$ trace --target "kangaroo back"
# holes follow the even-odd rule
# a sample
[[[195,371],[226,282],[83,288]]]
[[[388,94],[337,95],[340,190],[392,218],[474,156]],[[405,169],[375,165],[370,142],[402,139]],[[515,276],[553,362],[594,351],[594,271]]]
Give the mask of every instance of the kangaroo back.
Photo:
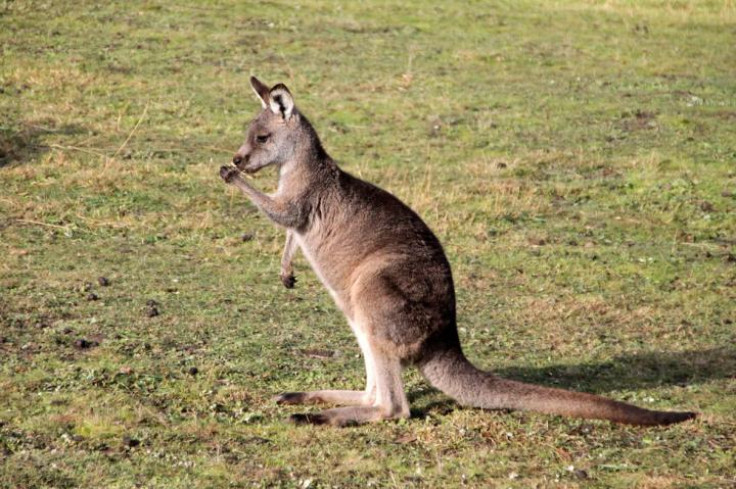
[[[648,410],[593,394],[576,392],[530,384],[504,379],[478,369],[467,360],[458,347],[432,352],[419,365],[421,372],[432,385],[454,398],[462,405],[490,409],[505,409],[524,410],[582,418],[607,420],[618,423],[636,425],[667,425],[695,418],[697,413],[689,412],[669,412]]]

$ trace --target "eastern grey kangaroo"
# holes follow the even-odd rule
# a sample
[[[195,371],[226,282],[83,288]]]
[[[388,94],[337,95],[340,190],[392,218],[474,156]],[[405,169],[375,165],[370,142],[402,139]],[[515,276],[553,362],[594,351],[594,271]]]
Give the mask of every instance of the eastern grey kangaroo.
[[[221,166],[220,177],[242,191],[269,219],[286,229],[286,241],[281,263],[281,280],[288,289],[295,285],[291,262],[299,248],[348,320],[364,356],[367,378],[365,391],[326,390],[283,393],[275,399],[281,404],[324,403],[344,406],[315,413],[292,415],[292,422],[342,426],[410,416],[410,410],[401,379],[402,366],[415,365],[431,384],[464,405],[490,409],[516,409],[641,425],[666,425],[694,418],[696,413],[652,411],[599,396],[507,380],[476,368],[464,356],[457,333],[454,285],[450,267],[440,242],[419,216],[393,195],[341,170],[323,147],[312,125],[296,107],[287,87],[279,83],[270,89],[253,76],[250,82],[262,105],[262,111],[250,124],[245,141],[233,158],[234,166]],[[277,192],[266,195],[241,178],[240,171],[252,173],[272,164],[279,169]]]

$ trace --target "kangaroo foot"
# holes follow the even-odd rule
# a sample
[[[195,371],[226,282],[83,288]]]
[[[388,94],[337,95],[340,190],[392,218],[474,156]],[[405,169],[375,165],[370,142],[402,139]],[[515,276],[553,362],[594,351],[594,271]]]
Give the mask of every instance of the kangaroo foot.
[[[318,413],[295,414],[289,418],[289,422],[299,425],[309,424],[316,425],[328,425],[340,427],[354,426],[367,423],[393,419],[405,418],[409,416],[408,413],[400,412],[392,415],[380,407],[376,406],[353,406],[326,410]]]
[[[324,390],[320,391],[302,392],[287,392],[280,394],[274,398],[275,402],[280,405],[314,404],[321,403],[337,405],[352,405],[363,406],[370,405],[373,400],[373,396],[365,391]]]

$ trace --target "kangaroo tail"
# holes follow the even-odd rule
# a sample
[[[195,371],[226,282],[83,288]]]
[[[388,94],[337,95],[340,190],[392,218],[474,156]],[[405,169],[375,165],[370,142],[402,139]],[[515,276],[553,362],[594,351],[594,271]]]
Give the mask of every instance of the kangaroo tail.
[[[452,348],[445,350],[436,351],[419,363],[420,371],[432,385],[454,398],[462,405],[490,409],[504,409],[525,410],[574,417],[608,420],[612,422],[635,425],[667,425],[695,418],[698,414],[691,412],[669,412],[648,410],[596,395],[540,386],[504,379],[478,369],[467,360],[459,348]]]

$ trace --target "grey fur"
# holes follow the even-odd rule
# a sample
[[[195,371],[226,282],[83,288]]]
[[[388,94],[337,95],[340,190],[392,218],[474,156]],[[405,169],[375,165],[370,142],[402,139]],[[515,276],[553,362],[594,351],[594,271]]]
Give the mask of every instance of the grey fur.
[[[668,424],[694,418],[696,413],[651,411],[598,396],[510,381],[476,369],[463,355],[456,327],[455,295],[451,269],[439,241],[418,215],[391,194],[341,170],[323,148],[314,128],[295,106],[287,88],[282,83],[270,89],[254,77],[250,81],[264,108],[250,125],[245,142],[232,159],[238,168],[222,167],[220,173],[224,181],[239,188],[269,219],[288,230],[281,266],[281,280],[289,289],[295,285],[291,262],[298,246],[351,324],[365,358],[367,378],[365,391],[319,391],[281,394],[276,402],[287,404],[322,402],[348,406],[292,418],[295,423],[346,425],[409,416],[409,407],[401,381],[401,367],[414,364],[432,384],[465,405],[491,409],[517,409],[643,425]],[[279,166],[278,190],[272,195],[263,194],[240,177],[239,170],[253,172],[270,165]]]

